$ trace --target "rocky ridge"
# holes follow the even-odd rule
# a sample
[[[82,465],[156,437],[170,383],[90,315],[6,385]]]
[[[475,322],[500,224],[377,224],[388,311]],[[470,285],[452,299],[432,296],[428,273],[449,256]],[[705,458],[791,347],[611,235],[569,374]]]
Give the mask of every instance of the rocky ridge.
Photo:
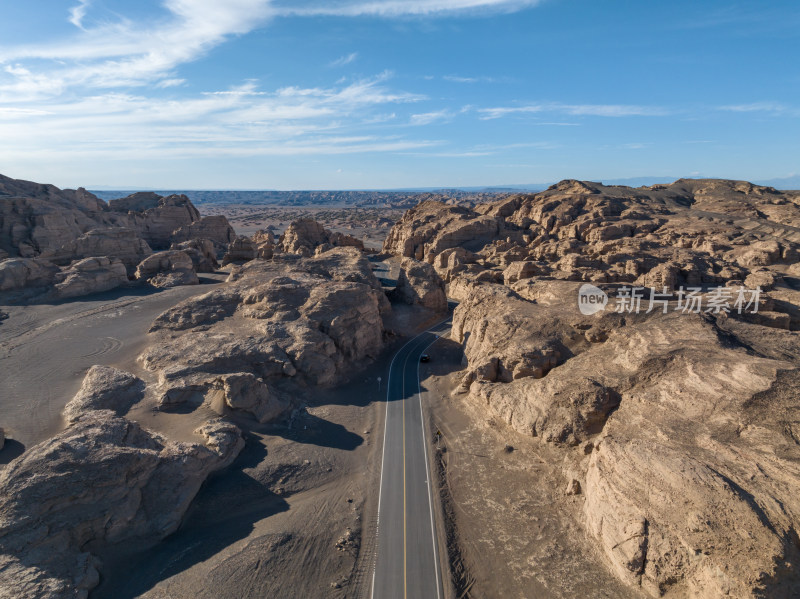
[[[797,337],[800,281],[797,277],[800,224],[800,195],[735,181],[683,180],[671,184],[634,189],[567,180],[540,194],[510,197],[472,209],[427,202],[408,212],[388,236],[384,250],[430,263],[447,283],[449,296],[460,301],[453,318],[452,338],[463,345],[465,367],[457,394],[520,433],[562,447],[565,493],[583,502],[583,525],[619,579],[652,596],[794,596],[799,590],[797,527],[800,464],[793,413],[799,408],[800,346]],[[606,309],[583,315],[578,306],[579,289],[590,282],[610,296]],[[740,315],[732,306],[733,291],[743,286],[763,290],[748,314]],[[656,289],[664,301],[651,307],[645,294],[639,308],[624,299],[635,287]],[[697,287],[703,310],[686,309],[680,287]],[[729,289],[729,310],[712,308],[716,288]]]
[[[202,217],[185,195],[174,195],[163,197],[153,193],[139,193],[107,203],[83,189],[61,190],[55,187],[0,176],[0,291],[42,290],[55,297],[67,297],[107,290],[125,282],[112,264],[122,263],[131,278],[139,265],[154,251],[167,251],[174,244],[178,250],[189,249],[194,265],[192,270],[206,272],[214,267],[217,251],[222,251],[234,238],[233,230],[223,216]],[[192,283],[193,277],[185,272],[180,275],[165,275],[163,285]],[[65,280],[75,280],[68,290],[52,289]],[[89,275],[87,259],[94,260],[93,275]],[[109,264],[99,262],[108,259]]]

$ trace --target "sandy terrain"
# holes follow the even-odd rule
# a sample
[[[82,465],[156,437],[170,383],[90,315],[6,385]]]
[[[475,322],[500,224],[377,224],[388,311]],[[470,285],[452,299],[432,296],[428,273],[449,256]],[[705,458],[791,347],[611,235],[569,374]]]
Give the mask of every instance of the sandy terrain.
[[[452,397],[450,392],[458,385],[463,351],[455,342],[443,339],[430,348],[431,362],[420,367],[425,405],[429,407],[431,437],[438,429],[443,435],[438,454],[442,503],[446,513],[448,545],[458,597],[512,599],[545,598],[631,598],[645,596],[623,585],[610,574],[598,550],[586,539],[579,523],[582,496],[566,496],[560,466],[563,458],[554,447],[514,432],[502,423],[492,421],[464,401],[464,395]]]
[[[78,389],[88,368],[95,364],[112,365],[128,369],[136,369],[135,358],[145,346],[146,331],[156,316],[170,306],[192,295],[206,292],[223,275],[204,275],[206,284],[181,287],[160,291],[149,289],[122,289],[55,304],[42,304],[1,306],[10,318],[0,321],[0,369],[4,373],[0,380],[0,412],[7,434],[14,441],[0,457],[0,462],[6,463],[21,453],[23,448],[48,438],[63,427],[61,410]]]

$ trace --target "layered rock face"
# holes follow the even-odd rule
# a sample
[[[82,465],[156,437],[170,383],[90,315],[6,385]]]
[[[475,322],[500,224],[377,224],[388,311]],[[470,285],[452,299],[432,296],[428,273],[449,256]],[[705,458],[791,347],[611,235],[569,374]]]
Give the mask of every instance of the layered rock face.
[[[45,287],[50,286],[54,283],[56,275],[59,271],[58,267],[48,261],[31,258],[11,258],[0,261],[0,291],[11,291],[31,287]]]
[[[231,263],[240,262],[244,262],[252,260],[257,257],[257,246],[255,242],[249,238],[245,237],[237,237],[234,241],[230,243],[226,252],[223,258],[223,266]]]
[[[800,579],[795,573],[800,557],[796,541],[800,491],[800,458],[793,415],[800,407],[800,343],[795,334],[715,315],[655,311],[638,315],[602,312],[586,317],[577,310],[578,284],[561,281],[538,281],[537,301],[526,300],[504,286],[486,283],[474,285],[468,298],[454,311],[453,338],[464,344],[467,367],[459,391],[520,433],[564,445],[565,474],[577,480],[584,497],[585,526],[606,556],[610,567],[623,580],[655,596],[670,592],[692,596],[791,596],[800,590]]]
[[[427,204],[409,212],[387,241],[387,250],[426,259],[447,281],[449,296],[461,302],[454,312],[452,338],[464,345],[465,367],[458,393],[515,430],[562,447],[568,493],[583,498],[584,527],[605,555],[610,569],[622,580],[653,596],[793,596],[800,592],[798,533],[800,459],[793,415],[800,407],[800,342],[790,330],[799,328],[800,286],[796,270],[800,213],[799,195],[732,181],[679,181],[671,185],[634,189],[566,181],[538,195],[510,197],[472,210]],[[611,296],[607,308],[585,314],[578,307],[582,282],[593,282]],[[741,315],[733,302],[741,285],[763,291]],[[654,288],[662,301],[650,305],[649,292],[627,304],[624,297],[637,287]],[[690,308],[679,288],[694,287],[703,309]],[[497,220],[498,233],[486,241],[487,216]],[[714,309],[715,296],[727,298],[727,309]],[[479,231],[470,241],[464,230]]]
[[[173,243],[170,249],[183,251],[191,258],[195,272],[200,273],[206,273],[215,272],[219,265],[216,259],[217,253],[213,242],[208,239],[191,239],[193,240]]]
[[[121,260],[126,267],[132,270],[142,259],[153,252],[147,242],[139,237],[132,228],[101,228],[93,229],[66,243],[58,250],[54,252],[44,252],[43,256],[59,264],[66,264],[75,259],[104,256]]]
[[[396,288],[391,293],[392,298],[397,299],[411,305],[418,305],[436,312],[447,312],[447,298],[445,292],[445,285],[432,266],[426,263],[417,261],[411,258],[404,258],[401,265]]]
[[[126,212],[129,226],[154,249],[159,250],[168,249],[173,240],[173,233],[182,228],[193,224],[200,220],[200,214],[186,195],[173,195],[162,197],[155,194],[144,194],[149,197],[131,202],[131,198],[119,200],[110,205],[111,211]],[[185,237],[174,241],[185,241],[189,237]],[[136,206],[137,210],[131,210],[130,205]],[[134,199],[143,194],[133,194]]]
[[[174,231],[171,236],[172,243],[180,243],[191,240],[196,240],[201,239],[208,240],[214,244],[215,248],[224,249],[227,245],[235,240],[236,236],[234,230],[224,216],[217,215],[203,217],[198,220],[181,226]]]
[[[377,356],[383,346],[383,314],[390,310],[387,300],[367,261],[358,250],[341,247],[308,259],[290,256],[277,257],[271,262],[256,260],[234,269],[225,287],[180,303],[157,318],[150,331],[154,332],[153,344],[140,358],[145,368],[159,373],[159,393],[162,405],[206,402],[223,413],[227,408],[247,410],[260,420],[272,419],[286,407],[297,385],[331,385],[348,377],[352,369]]]
[[[0,484],[4,490],[0,502],[0,596],[45,599],[68,597],[87,597],[90,590],[98,584],[103,546],[133,540],[155,542],[174,531],[200,486],[210,473],[229,464],[243,447],[240,431],[233,425],[217,421],[209,423],[196,431],[204,444],[172,442],[106,410],[88,412],[57,436],[29,449],[0,473]]]

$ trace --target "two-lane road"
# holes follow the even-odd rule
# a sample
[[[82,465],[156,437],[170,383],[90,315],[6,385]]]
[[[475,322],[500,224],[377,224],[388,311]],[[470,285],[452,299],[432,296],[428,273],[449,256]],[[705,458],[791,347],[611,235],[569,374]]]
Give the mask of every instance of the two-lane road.
[[[442,599],[442,577],[440,572],[435,529],[432,488],[428,463],[427,449],[431,441],[425,430],[420,395],[419,372],[419,358],[449,325],[449,319],[412,339],[396,353],[391,363],[387,383],[387,398],[378,515],[378,543],[376,564],[372,584],[372,599]]]

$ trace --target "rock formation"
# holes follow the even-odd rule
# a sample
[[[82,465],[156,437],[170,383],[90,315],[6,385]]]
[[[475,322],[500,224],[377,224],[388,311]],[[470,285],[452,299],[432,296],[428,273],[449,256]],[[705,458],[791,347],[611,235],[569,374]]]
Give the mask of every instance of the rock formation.
[[[81,388],[74,398],[66,405],[64,412],[67,422],[71,424],[90,411],[97,410],[111,410],[118,416],[124,416],[131,406],[143,398],[145,385],[143,381],[131,374],[112,367],[96,365],[91,367],[85,377]]]
[[[8,258],[0,262],[0,291],[10,291],[34,287],[47,287],[53,284],[59,271],[58,267],[47,261],[33,258]]]
[[[283,252],[305,256],[311,255],[319,248],[324,251],[332,247],[354,247],[360,250],[364,249],[363,242],[351,236],[326,230],[322,224],[310,218],[304,218],[292,222],[280,238],[278,244]]]
[[[305,260],[295,256],[280,256],[271,261],[255,260],[234,269],[226,286],[182,302],[157,318],[150,330],[154,332],[153,343],[140,357],[145,368],[159,373],[159,391],[162,405],[206,402],[224,413],[225,409],[245,409],[261,420],[273,418],[285,408],[298,385],[331,385],[347,378],[354,368],[375,357],[383,347],[383,315],[391,308],[366,259],[357,250],[341,247]]]
[[[118,259],[110,259],[106,257],[93,257],[77,261],[57,274],[55,279],[54,296],[60,299],[72,298],[105,291],[111,290],[128,283],[127,271],[125,265]]]
[[[56,280],[55,266],[67,267],[76,260],[103,257],[121,261],[132,276],[137,265],[155,250],[167,250],[173,244],[195,244],[188,248],[178,247],[173,249],[193,249],[190,253],[196,269],[207,272],[215,268],[217,250],[223,250],[234,238],[233,230],[224,216],[202,217],[186,196],[178,195],[163,197],[153,193],[139,193],[106,203],[85,190],[61,190],[53,186],[0,177],[0,291],[52,286]],[[182,276],[183,284],[192,277]],[[182,278],[172,274],[169,279]]]
[[[173,240],[173,233],[200,220],[200,214],[186,195],[173,195],[162,197],[155,194],[134,194],[134,196],[115,201],[110,204],[110,210],[120,212],[127,212],[127,219],[132,229],[154,249],[159,250],[167,249]],[[184,241],[192,237],[185,236],[174,241]],[[137,210],[132,210],[130,206],[135,206]],[[201,235],[197,237],[207,237],[207,235]]]
[[[249,238],[240,236],[230,243],[223,258],[222,265],[224,266],[231,263],[242,262],[246,262],[257,258],[257,246],[255,242]]]
[[[418,305],[436,312],[447,312],[447,298],[445,292],[445,285],[432,266],[426,263],[417,261],[411,258],[403,258],[396,288],[391,293],[391,297],[412,305]]]
[[[181,226],[174,231],[171,236],[172,243],[180,243],[186,241],[198,239],[205,239],[211,241],[217,249],[225,249],[229,243],[232,243],[236,237],[235,233],[225,216],[216,215],[203,217],[196,221]]]
[[[192,258],[187,252],[180,250],[166,250],[151,255],[137,266],[135,275],[136,279],[146,281],[154,287],[165,288],[181,285],[195,285],[199,283]]]
[[[66,243],[59,250],[52,252],[44,252],[43,256],[61,265],[66,264],[75,259],[104,256],[121,260],[127,268],[132,269],[145,257],[152,253],[150,246],[143,239],[139,238],[134,230],[127,228],[107,228],[93,229]]]
[[[604,554],[610,569],[623,581],[653,596],[794,596],[800,588],[797,520],[800,513],[800,459],[793,415],[800,406],[800,342],[792,331],[800,328],[800,285],[795,268],[800,247],[800,195],[733,181],[683,180],[671,184],[634,189],[567,180],[539,194],[514,196],[470,209],[427,202],[408,212],[388,237],[384,250],[429,262],[448,284],[448,296],[461,302],[454,312],[452,337],[464,346],[465,367],[457,393],[515,430],[563,448],[566,493],[583,501],[583,524]],[[594,283],[609,295],[608,306],[590,315],[579,311],[579,292],[584,282]],[[740,287],[763,290],[741,315],[733,302]],[[703,302],[701,311],[688,308],[687,287]],[[638,301],[630,293],[637,288],[644,293]],[[725,297],[728,309],[713,309]]]
[[[219,265],[216,259],[217,254],[213,241],[206,239],[191,239],[193,240],[173,243],[170,249],[184,251],[191,258],[195,272],[200,273],[206,273],[215,272]]]
[[[55,437],[31,448],[0,472],[0,484],[4,491],[0,496],[0,587],[2,595],[40,599],[71,597],[86,598],[90,590],[98,584],[104,545],[134,541],[154,542],[175,531],[191,501],[209,474],[231,463],[243,446],[240,432],[233,424],[210,422],[195,432],[204,439],[203,444],[172,442],[106,410],[88,412]]]

